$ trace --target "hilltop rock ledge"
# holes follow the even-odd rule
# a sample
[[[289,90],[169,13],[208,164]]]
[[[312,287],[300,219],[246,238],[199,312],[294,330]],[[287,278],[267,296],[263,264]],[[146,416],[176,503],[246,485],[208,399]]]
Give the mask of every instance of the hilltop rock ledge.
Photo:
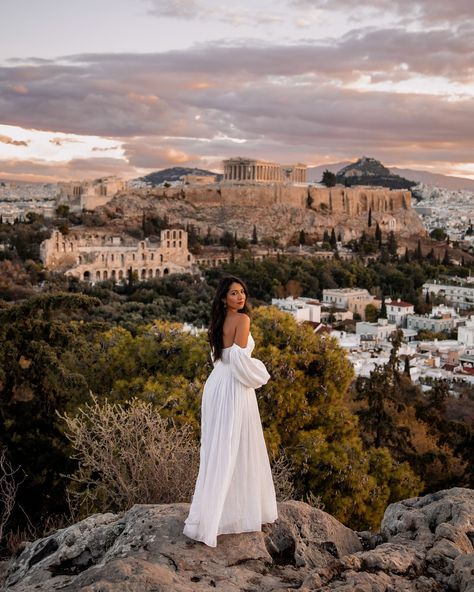
[[[279,503],[279,519],[259,532],[219,536],[216,549],[189,539],[182,534],[183,524],[189,508],[189,504],[137,505],[121,515],[98,514],[28,545],[9,567],[5,589],[9,592],[53,591],[74,592],[190,592],[213,590],[228,592],[312,591],[365,592],[431,592],[435,591],[474,592],[474,493],[471,489],[455,488],[392,504],[386,509],[380,533],[354,532],[326,513],[301,502],[293,501]]]

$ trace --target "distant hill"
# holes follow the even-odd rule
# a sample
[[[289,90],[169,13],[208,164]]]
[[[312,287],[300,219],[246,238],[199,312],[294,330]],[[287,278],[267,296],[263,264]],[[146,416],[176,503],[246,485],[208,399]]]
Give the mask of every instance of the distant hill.
[[[187,175],[212,176],[216,176],[218,181],[221,180],[222,176],[211,171],[196,168],[176,167],[169,168],[149,174],[139,179],[145,182],[150,183],[153,185],[159,185],[165,182],[170,182],[179,181],[180,177]]]
[[[474,190],[474,179],[456,177],[416,170],[393,167],[390,167],[390,172],[405,178],[416,182],[438,187],[454,190],[459,189]],[[307,168],[307,176],[308,182],[320,182],[324,171],[327,170],[336,174],[342,169],[351,164],[348,160],[343,162],[321,165]]]
[[[470,190],[474,190],[474,179],[450,176],[422,171],[413,170],[409,169],[391,168],[391,171],[402,176],[412,179],[418,183],[423,183],[429,185],[452,190],[463,189]]]
[[[337,182],[347,186],[364,185],[382,186],[394,189],[409,189],[417,184],[415,180],[410,180],[394,174],[379,161],[373,158],[364,156],[358,160],[344,167],[337,172],[336,176]]]

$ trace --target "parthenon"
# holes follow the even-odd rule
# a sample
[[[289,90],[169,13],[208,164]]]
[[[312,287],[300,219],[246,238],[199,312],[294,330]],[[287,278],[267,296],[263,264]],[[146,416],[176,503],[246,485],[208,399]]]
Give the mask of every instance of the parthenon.
[[[268,183],[282,183],[286,182],[293,183],[306,183],[306,173],[307,165],[299,163],[294,165],[284,165],[275,163],[237,157],[223,161],[224,169],[224,181],[246,181]]]

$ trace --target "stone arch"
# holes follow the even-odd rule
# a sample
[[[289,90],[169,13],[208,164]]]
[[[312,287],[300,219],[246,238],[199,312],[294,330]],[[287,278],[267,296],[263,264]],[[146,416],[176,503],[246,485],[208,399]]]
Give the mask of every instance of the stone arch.
[[[118,279],[121,280],[123,279],[123,270],[119,270],[118,273]]]
[[[104,270],[103,273],[103,279],[106,280],[108,279],[108,274],[107,270]]]
[[[146,270],[144,269],[142,269],[141,274],[141,279],[146,279]]]
[[[163,275],[165,275],[169,274],[169,269],[167,268],[166,267],[163,271]]]
[[[91,277],[90,271],[84,271],[83,278],[84,281],[90,281],[90,277]]]
[[[148,271],[148,277],[151,278],[153,277],[153,271],[154,270],[150,269]]]
[[[98,271],[96,271],[96,280],[100,281],[101,277],[101,273],[98,269]]]
[[[156,269],[155,273],[155,277],[160,277],[160,269]]]
[[[111,273],[111,279],[115,280],[116,278],[116,270],[112,270]]]

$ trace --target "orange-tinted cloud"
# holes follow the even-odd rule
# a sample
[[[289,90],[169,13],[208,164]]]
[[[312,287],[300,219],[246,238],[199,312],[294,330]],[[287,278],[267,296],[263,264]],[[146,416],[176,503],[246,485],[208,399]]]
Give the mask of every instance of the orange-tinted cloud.
[[[23,141],[15,140],[8,136],[0,135],[0,143],[12,145],[17,146],[28,146],[28,142],[27,141]]]
[[[117,160],[125,170],[153,169],[174,164],[200,165],[238,154],[274,160],[312,162],[319,156],[332,155],[337,161],[367,153],[388,162],[471,162],[474,149],[474,106],[472,100],[451,100],[449,94],[454,86],[468,89],[473,77],[474,52],[472,33],[467,25],[454,35],[447,27],[414,32],[399,28],[356,30],[338,39],[288,45],[245,42],[204,44],[184,50],[145,54],[95,54],[71,56],[56,62],[0,67],[0,86],[2,123],[29,128],[105,137],[125,145],[126,161]],[[368,82],[362,91],[356,84],[363,77],[389,87],[396,82],[433,79],[445,81],[446,94],[381,91]],[[28,94],[20,95],[8,91],[12,85],[28,83]]]

